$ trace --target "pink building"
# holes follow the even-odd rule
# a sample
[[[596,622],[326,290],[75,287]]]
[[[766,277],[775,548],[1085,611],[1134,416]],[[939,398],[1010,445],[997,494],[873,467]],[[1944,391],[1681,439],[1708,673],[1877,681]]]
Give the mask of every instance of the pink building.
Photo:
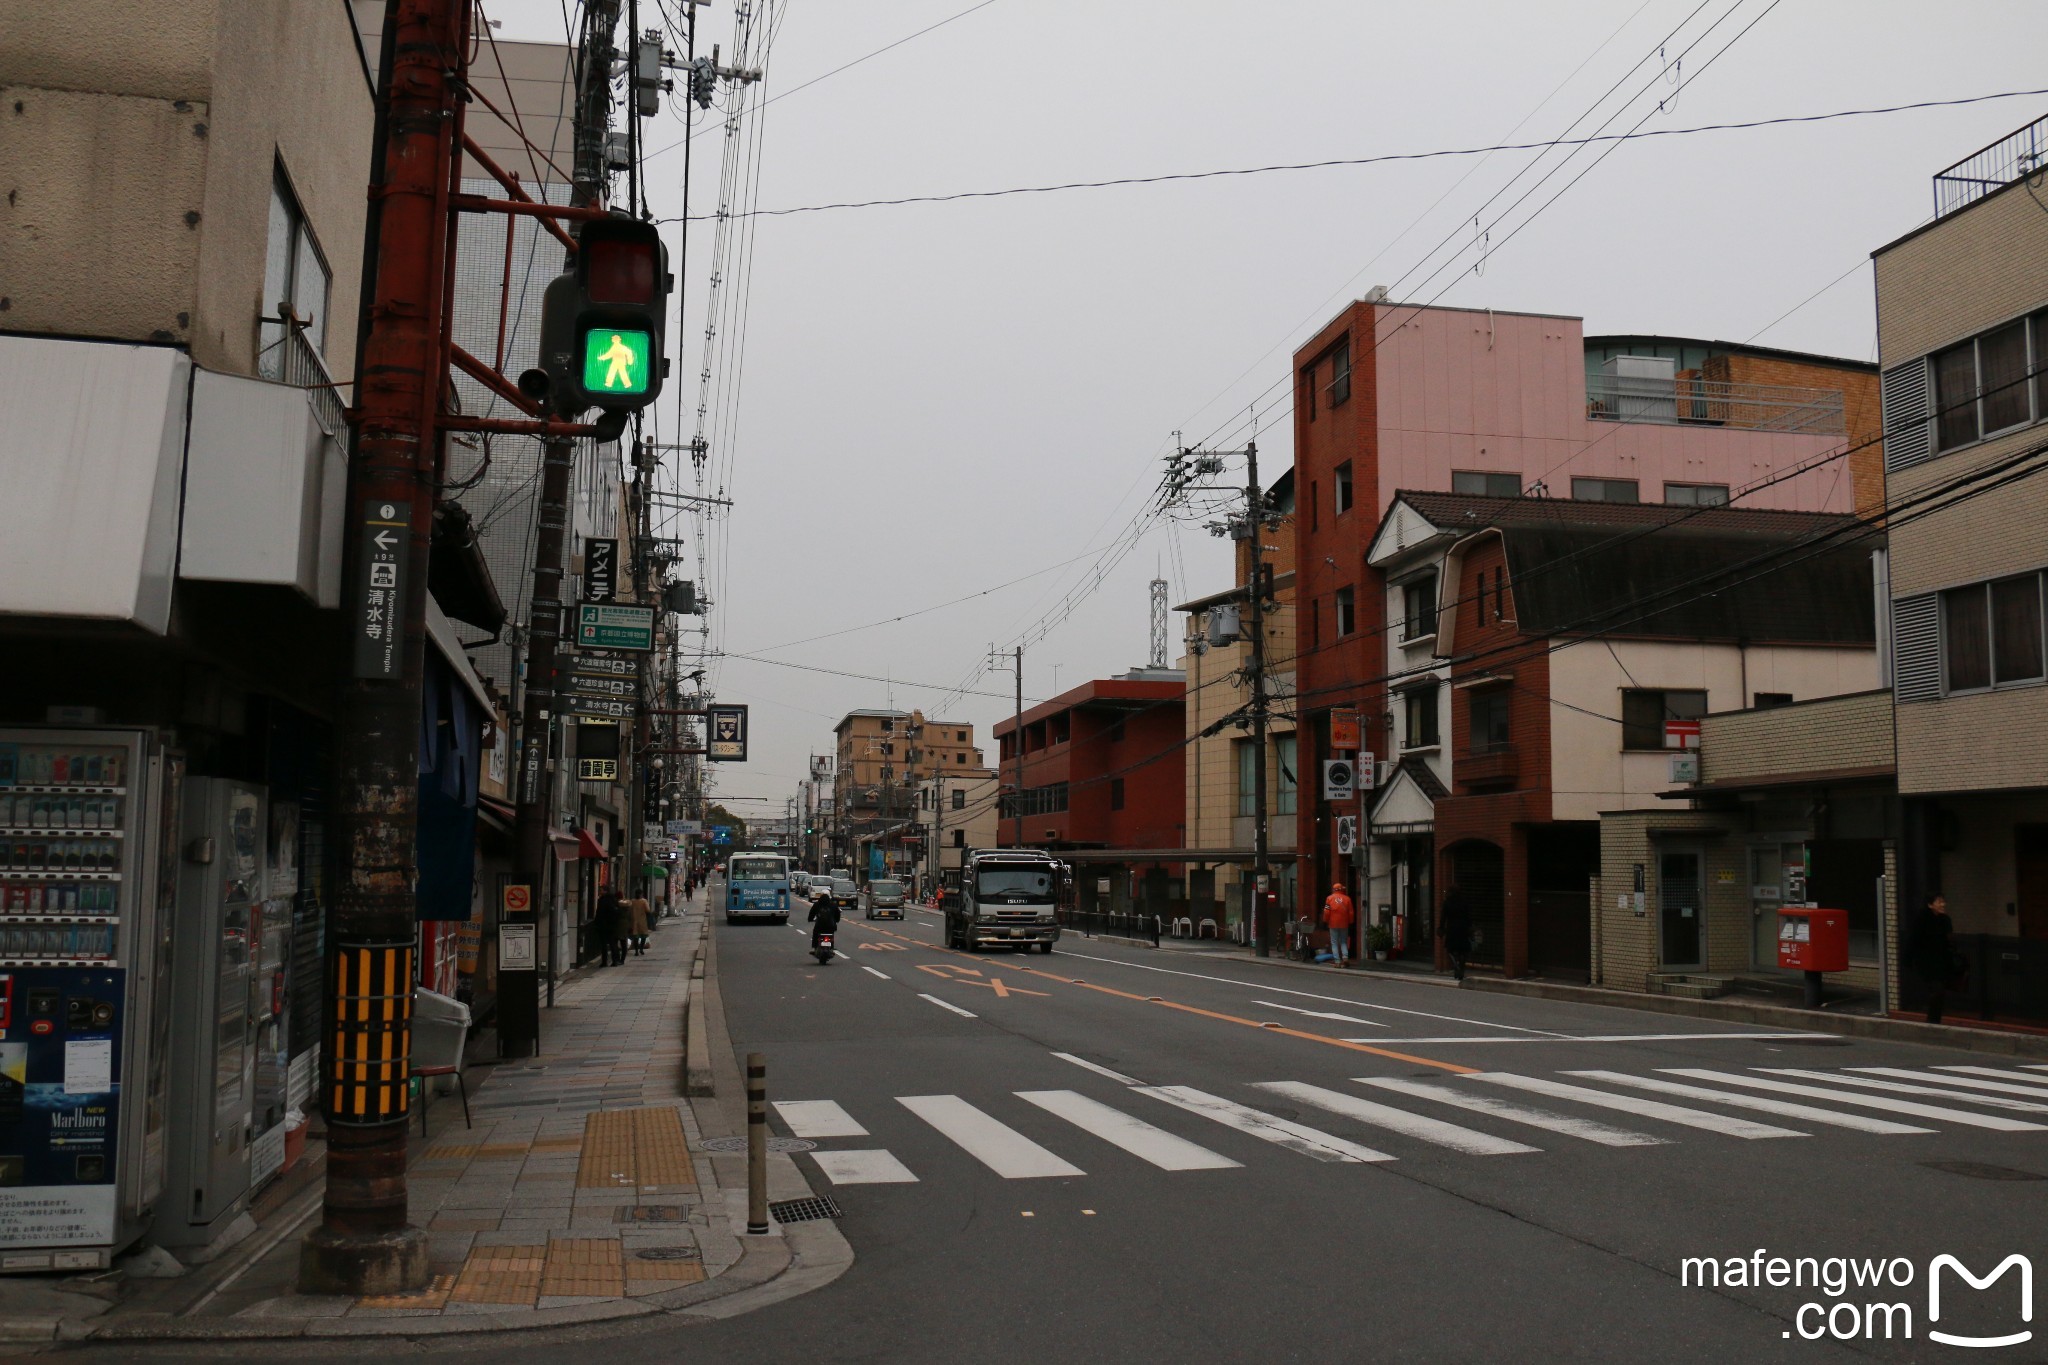
[[[1295,451],[1299,657],[1296,672],[1298,750],[1305,773],[1329,756],[1329,714],[1338,707],[1363,713],[1366,748],[1391,762],[1372,800],[1374,859],[1370,873],[1335,853],[1335,814],[1315,783],[1298,813],[1298,875],[1310,888],[1350,879],[1367,907],[1412,906],[1410,932],[1420,931],[1434,902],[1433,801],[1451,788],[1449,687],[1431,653],[1443,549],[1376,535],[1399,489],[1624,503],[1717,504],[1739,496],[1746,507],[1843,513],[1873,506],[1882,494],[1882,455],[1876,446],[1829,460],[1880,430],[1875,365],[1708,340],[1655,336],[1585,336],[1579,318],[1400,305],[1374,297],[1346,308],[1296,353]],[[1556,869],[1559,882],[1587,885],[1575,864]]]

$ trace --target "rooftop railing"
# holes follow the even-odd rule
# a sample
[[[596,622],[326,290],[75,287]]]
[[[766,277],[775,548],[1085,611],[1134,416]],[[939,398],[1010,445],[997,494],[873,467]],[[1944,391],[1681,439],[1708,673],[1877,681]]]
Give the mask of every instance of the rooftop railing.
[[[1998,189],[2043,170],[2043,158],[2048,155],[2048,116],[2044,116],[1971,154],[1933,176],[1935,216],[1939,218],[1955,212]]]
[[[1588,375],[1588,415],[1595,420],[1694,425],[1795,433],[1837,435],[1847,432],[1843,395],[1837,390],[1715,381],[1679,376],[1675,381],[1633,376]]]
[[[306,336],[305,327],[294,320],[264,318],[260,323],[257,371],[261,377],[305,390],[317,421],[329,437],[339,436],[346,424],[345,406],[318,350]]]

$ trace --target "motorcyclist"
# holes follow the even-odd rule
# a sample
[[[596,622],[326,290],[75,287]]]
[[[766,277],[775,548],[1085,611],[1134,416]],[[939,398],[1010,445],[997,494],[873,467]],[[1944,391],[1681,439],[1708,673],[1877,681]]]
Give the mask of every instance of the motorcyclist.
[[[816,948],[820,934],[835,934],[842,916],[834,897],[828,895],[812,901],[807,918],[813,923],[812,946]]]

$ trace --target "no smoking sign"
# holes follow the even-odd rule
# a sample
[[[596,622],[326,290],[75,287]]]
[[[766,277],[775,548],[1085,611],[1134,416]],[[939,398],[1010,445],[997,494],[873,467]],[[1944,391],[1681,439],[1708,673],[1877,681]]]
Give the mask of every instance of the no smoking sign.
[[[520,914],[529,913],[531,909],[531,895],[530,886],[523,884],[512,884],[504,887],[502,897],[503,911],[508,914]]]

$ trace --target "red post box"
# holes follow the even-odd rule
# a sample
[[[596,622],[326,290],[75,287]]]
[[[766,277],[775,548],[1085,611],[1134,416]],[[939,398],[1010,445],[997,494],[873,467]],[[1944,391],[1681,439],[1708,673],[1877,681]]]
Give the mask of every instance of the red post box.
[[[1814,973],[1845,971],[1849,966],[1847,912],[1840,909],[1797,907],[1779,908],[1778,963],[1780,967]]]

